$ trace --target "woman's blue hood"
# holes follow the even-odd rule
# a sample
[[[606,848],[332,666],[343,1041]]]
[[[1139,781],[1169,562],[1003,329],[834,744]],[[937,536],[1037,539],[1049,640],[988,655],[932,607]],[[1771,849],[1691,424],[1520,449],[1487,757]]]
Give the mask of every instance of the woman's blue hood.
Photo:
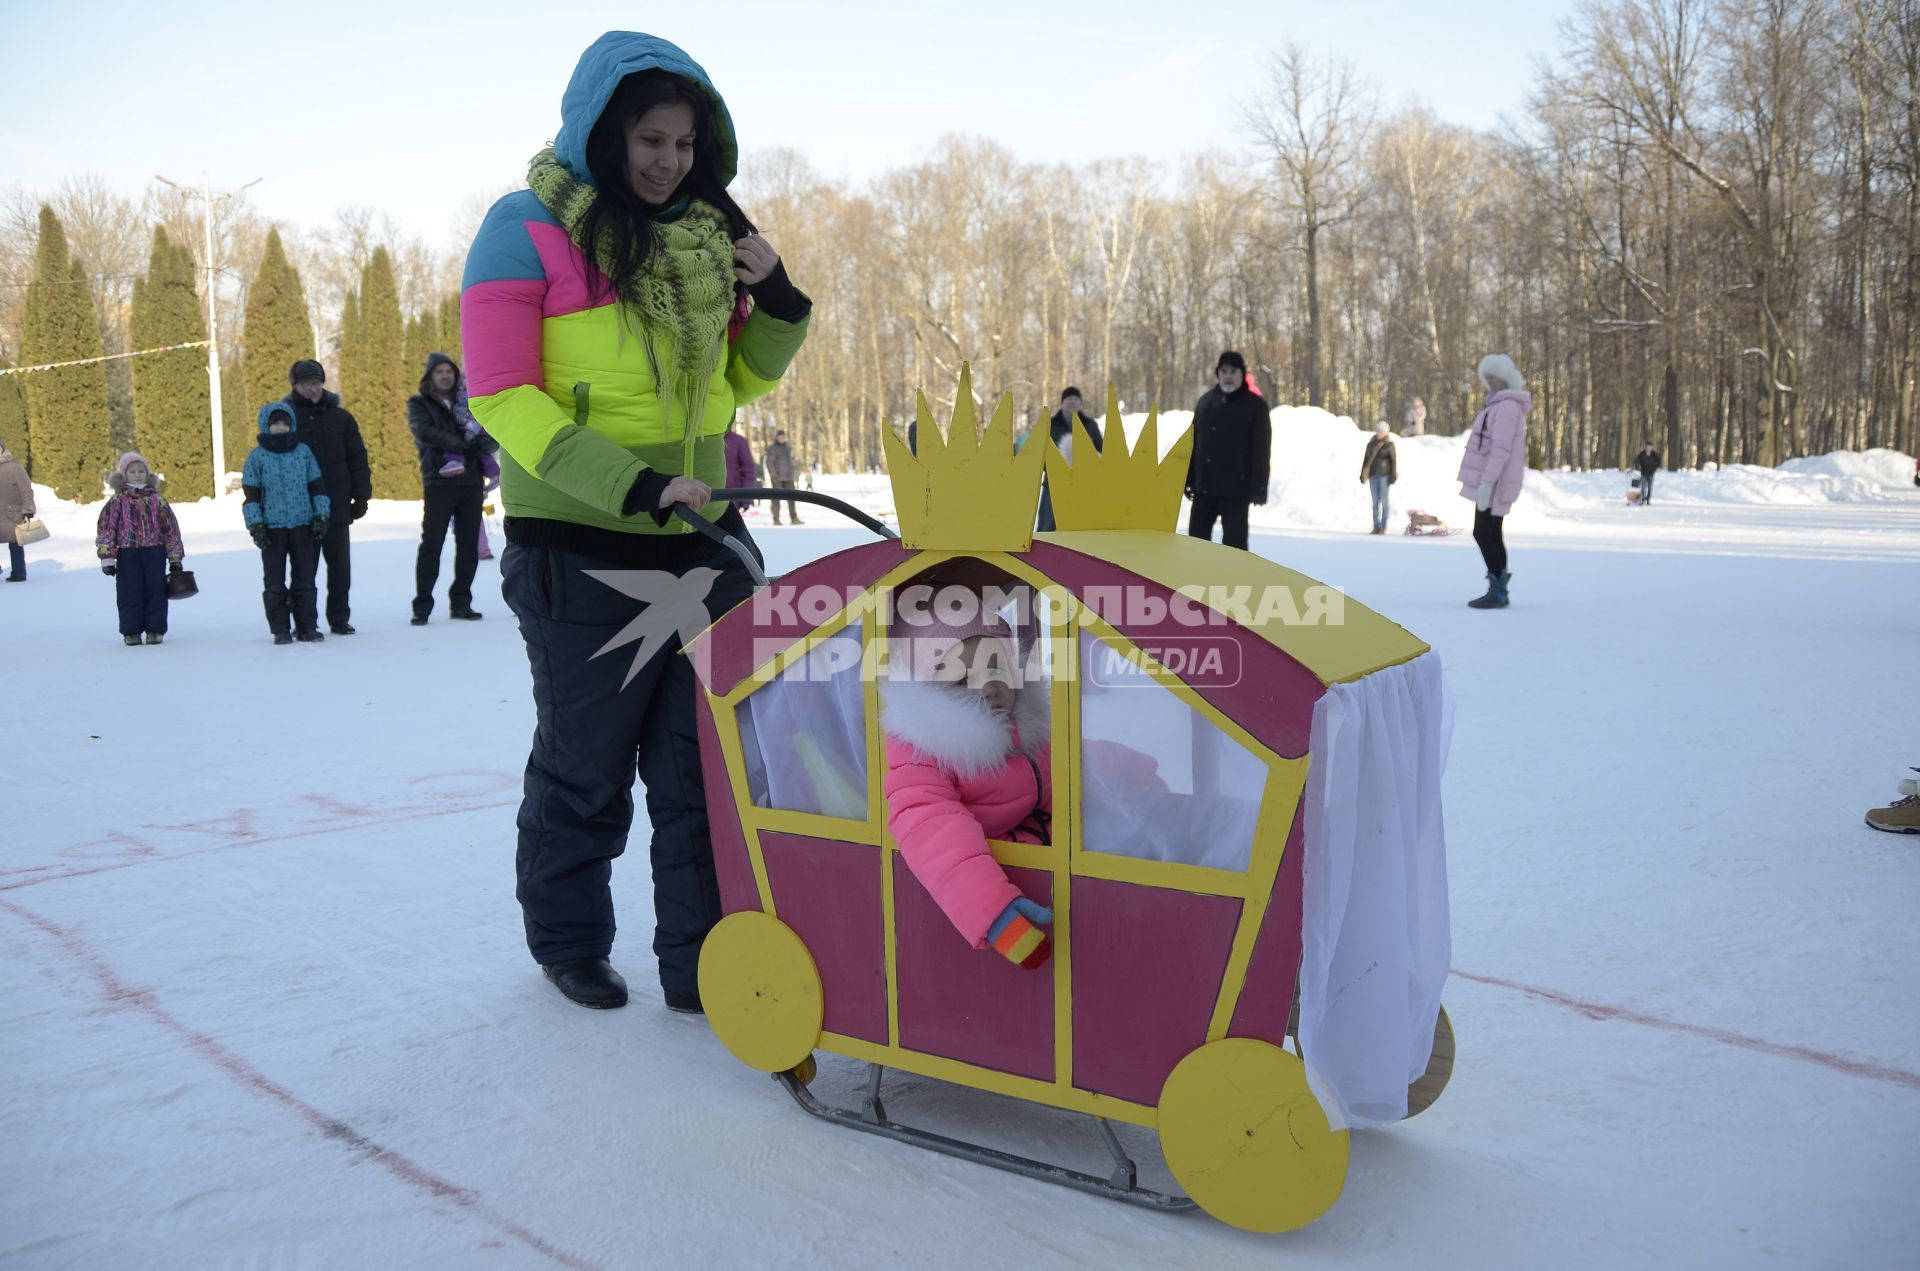
[[[593,182],[586,159],[587,138],[621,80],[632,73],[653,69],[675,74],[696,84],[710,100],[716,125],[722,183],[729,184],[737,172],[738,148],[731,117],[720,94],[714,88],[703,68],[672,42],[643,33],[614,31],[602,35],[582,54],[562,98],[562,126],[553,143],[556,156],[569,171],[585,182]]]

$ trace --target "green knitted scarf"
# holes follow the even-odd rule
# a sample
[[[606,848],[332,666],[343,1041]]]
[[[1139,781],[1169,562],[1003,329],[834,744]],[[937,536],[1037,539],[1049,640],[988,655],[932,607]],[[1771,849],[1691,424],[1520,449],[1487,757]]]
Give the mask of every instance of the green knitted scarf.
[[[728,223],[722,213],[710,204],[695,199],[676,220],[648,222],[654,239],[643,266],[618,297],[621,307],[639,317],[641,338],[663,400],[680,405],[691,434],[697,431],[708,386],[723,354],[723,339],[734,304],[734,258]],[[543,205],[558,219],[575,245],[611,277],[612,230],[604,228],[597,243],[587,244],[583,227],[597,189],[566,170],[549,147],[534,157],[529,166],[529,186]]]

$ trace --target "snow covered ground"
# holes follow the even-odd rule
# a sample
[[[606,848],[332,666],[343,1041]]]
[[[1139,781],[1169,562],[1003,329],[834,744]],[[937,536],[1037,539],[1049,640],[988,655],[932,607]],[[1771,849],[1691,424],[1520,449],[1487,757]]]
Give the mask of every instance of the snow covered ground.
[[[202,596],[175,606],[165,647],[120,646],[109,583],[91,563],[91,511],[41,502],[55,539],[32,550],[31,582],[0,587],[6,761],[0,797],[0,1264],[10,1268],[448,1268],[734,1266],[1898,1267],[1920,1246],[1920,840],[1873,833],[1859,819],[1920,756],[1920,501],[1909,457],[1836,455],[1783,470],[1661,475],[1653,508],[1627,509],[1619,474],[1534,474],[1510,526],[1514,609],[1468,611],[1482,573],[1471,539],[1400,537],[1402,498],[1464,526],[1450,439],[1405,442],[1392,535],[1369,539],[1356,429],[1305,413],[1276,419],[1275,495],[1257,517],[1254,549],[1344,588],[1429,640],[1445,659],[1460,709],[1447,789],[1456,974],[1447,994],[1460,1060],[1446,1097],[1414,1122],[1356,1135],[1345,1195],[1322,1221],[1287,1237],[1252,1237],[1199,1215],[1163,1217],[818,1124],[726,1054],[701,1021],[665,1013],[653,985],[644,850],[615,868],[630,1008],[595,1014],[562,1001],[527,961],[512,893],[513,810],[531,722],[523,654],[491,565],[482,565],[479,624],[406,626],[417,505],[379,505],[356,533],[355,638],[273,648],[259,612],[257,562],[231,503],[181,509]],[[888,1103],[895,1116],[1104,1172],[1098,1137],[1075,1117],[903,1078]],[[802,529],[753,524],[778,569],[864,538],[812,511]],[[884,507],[883,480],[846,477],[822,483]],[[1151,1181],[1167,1181],[1149,1135],[1127,1131]],[[844,1091],[856,1074],[829,1059],[821,1082]]]

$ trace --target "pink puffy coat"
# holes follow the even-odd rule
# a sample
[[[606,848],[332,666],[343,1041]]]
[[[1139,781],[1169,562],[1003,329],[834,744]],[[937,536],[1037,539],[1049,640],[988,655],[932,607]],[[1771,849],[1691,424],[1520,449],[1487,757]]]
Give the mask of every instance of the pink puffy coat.
[[[889,827],[909,868],[969,944],[984,949],[988,929],[1011,901],[1022,895],[990,853],[988,838],[1028,842],[1048,842],[1051,803],[1050,688],[1046,681],[1028,680],[1020,690],[1012,716],[995,713],[976,695],[944,685],[917,681],[884,681],[881,687],[882,727],[887,737],[884,785]]]
[[[1481,482],[1490,478],[1495,482],[1490,510],[1493,515],[1507,516],[1521,490],[1527,461],[1526,417],[1531,408],[1531,394],[1523,390],[1507,389],[1490,395],[1470,431],[1458,476],[1463,497],[1475,501]]]

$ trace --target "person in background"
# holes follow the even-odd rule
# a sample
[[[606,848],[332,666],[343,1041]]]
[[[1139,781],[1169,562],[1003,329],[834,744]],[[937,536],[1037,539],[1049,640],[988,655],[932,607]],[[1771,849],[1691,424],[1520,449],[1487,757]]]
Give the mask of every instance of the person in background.
[[[747,438],[737,430],[737,419],[729,423],[725,438],[726,481],[729,488],[745,488],[754,486],[758,478],[758,470]],[[743,512],[753,506],[753,500],[742,500],[739,504]]]
[[[1068,386],[1061,394],[1060,405],[1049,421],[1048,436],[1071,464],[1076,436],[1076,424],[1086,432],[1095,451],[1102,450],[1103,440],[1097,421],[1082,411],[1082,396],[1079,388]],[[1050,486],[1043,471],[1043,482],[1036,523],[1036,532],[1049,532],[1057,529],[1050,493]]]
[[[1191,536],[1211,540],[1215,521],[1221,522],[1223,544],[1243,549],[1247,548],[1249,506],[1266,502],[1271,462],[1271,423],[1269,410],[1261,396],[1247,390],[1245,359],[1239,352],[1226,351],[1216,360],[1216,385],[1197,401],[1193,422],[1194,440],[1184,492],[1192,503],[1188,532]]]
[[[1489,586],[1485,594],[1468,602],[1471,608],[1486,609],[1508,608],[1510,576],[1502,523],[1522,490],[1527,453],[1526,424],[1532,401],[1514,361],[1506,354],[1491,354],[1483,358],[1476,369],[1488,396],[1469,433],[1458,475],[1462,496],[1472,500],[1476,508],[1473,535],[1483,554]]]
[[[1389,514],[1389,487],[1397,481],[1397,452],[1387,421],[1381,420],[1376,425],[1374,435],[1367,443],[1359,479],[1369,486],[1372,500],[1373,527],[1371,531],[1372,535],[1384,535]]]
[[[1425,436],[1428,415],[1427,406],[1421,397],[1412,397],[1406,413],[1406,428],[1405,435],[1409,437]]]
[[[331,527],[331,503],[320,466],[310,450],[299,441],[294,410],[283,401],[262,408],[258,420],[259,440],[243,467],[243,519],[263,558],[263,607],[275,645],[323,642],[318,626],[316,574],[321,542]]]
[[[1640,477],[1640,503],[1643,507],[1649,503],[1654,476],[1659,470],[1662,464],[1661,454],[1648,438],[1634,460],[1634,465]]]
[[[419,455],[425,507],[422,524],[422,537],[416,559],[416,584],[410,623],[425,626],[433,607],[441,554],[450,519],[455,529],[454,576],[447,593],[451,618],[472,621],[484,616],[472,607],[472,585],[477,569],[485,475],[484,459],[498,446],[475,419],[460,420],[454,404],[461,373],[459,367],[445,353],[429,353],[417,393],[408,401],[408,421]]]
[[[7,448],[4,442],[0,442],[0,536],[4,536],[8,546],[10,567],[5,582],[24,582],[27,576],[24,547],[19,543],[16,526],[36,514],[31,482],[23,466]]]
[[[176,514],[153,487],[150,466],[138,451],[123,453],[108,484],[113,491],[98,520],[96,544],[104,575],[115,578],[120,631],[127,646],[140,646],[144,632],[146,645],[160,645],[168,628],[167,568],[179,569],[185,553]]]
[[[771,485],[778,489],[794,489],[796,467],[785,430],[778,430],[775,435],[775,440],[763,453],[764,466]],[[785,500],[791,522],[796,526],[802,523],[797,511],[797,504],[792,500]],[[771,504],[774,524],[781,524],[780,508],[782,500],[774,499]]]
[[[291,390],[282,401],[293,411],[297,435],[318,462],[326,484],[331,508],[329,530],[321,541],[321,556],[326,572],[325,618],[331,633],[342,636],[356,633],[350,621],[351,551],[350,525],[366,515],[371,497],[370,462],[356,419],[341,406],[339,396],[325,389],[325,369],[319,361],[304,359],[294,362],[288,371]]]

